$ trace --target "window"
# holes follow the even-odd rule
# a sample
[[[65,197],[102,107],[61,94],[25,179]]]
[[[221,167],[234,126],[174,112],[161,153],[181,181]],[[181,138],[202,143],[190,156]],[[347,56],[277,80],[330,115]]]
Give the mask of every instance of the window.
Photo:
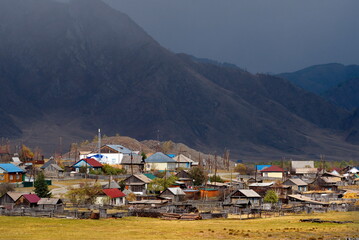
[[[0,174],[0,181],[4,181],[4,175],[2,174]]]
[[[12,175],[10,175],[10,180],[13,180],[14,176]]]
[[[16,175],[16,179],[19,180],[20,180],[20,175]]]

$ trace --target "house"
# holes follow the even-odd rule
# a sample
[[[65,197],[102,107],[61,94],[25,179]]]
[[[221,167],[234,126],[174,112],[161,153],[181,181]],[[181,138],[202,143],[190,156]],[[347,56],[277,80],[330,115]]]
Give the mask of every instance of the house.
[[[314,168],[314,161],[291,161],[291,171],[292,173],[296,173],[297,169],[303,169],[307,168],[312,169]]]
[[[120,165],[124,156],[137,155],[137,152],[133,152],[133,151],[121,145],[105,145],[100,148],[100,152],[94,152],[82,155],[80,155],[80,158],[93,158],[103,164],[116,165]]]
[[[315,178],[318,172],[318,168],[298,168],[296,169],[294,174],[300,177],[311,178]]]
[[[194,162],[193,160],[187,157],[182,154],[178,154],[180,155],[173,157],[173,158],[177,163],[177,168],[183,168],[187,169],[192,167],[192,165]]]
[[[5,183],[3,182],[12,183],[17,183],[22,182],[25,175],[24,176],[25,171],[20,168],[10,163],[2,163],[4,164],[0,164],[0,183]]]
[[[248,185],[249,189],[253,190],[254,191],[260,195],[262,197],[264,197],[266,193],[274,184],[274,182],[268,182],[264,183],[253,183]]]
[[[153,169],[162,171],[167,170],[175,170],[177,166],[177,161],[160,152],[158,152],[145,159],[145,169],[146,171],[155,170]]]
[[[45,175],[48,176],[54,176],[59,177],[63,176],[64,171],[59,165],[58,166],[56,162],[53,158],[48,161],[42,166],[39,168],[43,170]]]
[[[261,198],[262,198],[259,194],[254,191],[250,189],[238,189],[234,191],[227,197],[227,202],[229,199],[229,202],[233,204],[237,204],[238,200],[243,200],[250,201],[251,205],[254,206],[259,206],[261,203]]]
[[[41,209],[52,210],[63,211],[64,209],[63,201],[59,198],[42,198],[36,203],[38,204],[38,208]]]
[[[23,207],[28,208],[36,207],[38,202],[40,201],[40,198],[35,194],[22,194],[16,201],[14,207],[19,208]]]
[[[271,165],[256,165],[256,171],[259,172],[265,169],[266,168],[273,166]]]
[[[125,186],[125,188],[130,190],[135,194],[140,194],[140,195],[144,194],[147,190],[148,185],[151,181],[151,179],[142,174],[136,174],[130,176],[124,180]]]
[[[176,173],[176,177],[178,178],[178,181],[180,181],[184,183],[187,187],[189,187],[193,186],[193,179],[188,171],[184,170],[182,170]]]
[[[176,187],[174,188],[168,188],[162,192],[159,196],[160,197],[166,199],[171,199],[173,203],[174,202],[180,202],[185,200],[186,193],[185,195],[184,191],[180,188]]]
[[[297,194],[298,195],[290,195],[288,196],[289,200],[289,203],[293,204],[294,203],[298,203],[305,204],[309,206],[327,206],[330,204],[327,202],[323,202],[317,201],[305,196]]]
[[[0,199],[0,205],[5,206],[7,208],[12,209],[15,204],[15,202],[25,193],[12,192],[8,192],[1,196]]]
[[[127,172],[132,174],[135,173],[142,173],[144,169],[144,161],[142,160],[142,156],[137,154],[132,154],[128,155],[124,155],[120,164],[121,168],[125,169]]]
[[[101,169],[104,166],[101,163],[96,160],[92,158],[88,158],[86,159],[82,159],[80,160],[72,166],[72,167],[76,169],[76,172],[80,172],[79,171],[81,167],[85,167],[87,169],[87,173],[88,173],[90,169],[97,170]]]
[[[323,174],[323,176],[318,177],[310,184],[309,185],[310,190],[320,190],[337,191],[341,181],[341,178],[337,176],[336,177],[332,176],[327,176],[330,174]]]
[[[308,190],[308,184],[302,180],[298,178],[290,178],[292,179],[287,179],[287,180],[283,182],[283,185],[291,186],[292,190],[293,193],[300,192],[304,192]]]
[[[263,177],[268,178],[283,178],[284,174],[284,170],[281,168],[277,166],[273,165],[273,166],[268,167],[261,170],[260,171]]]
[[[120,206],[125,204],[125,199],[126,195],[117,188],[111,188],[109,189],[103,189],[102,192],[96,199],[96,204],[104,205],[106,204],[114,206]]]

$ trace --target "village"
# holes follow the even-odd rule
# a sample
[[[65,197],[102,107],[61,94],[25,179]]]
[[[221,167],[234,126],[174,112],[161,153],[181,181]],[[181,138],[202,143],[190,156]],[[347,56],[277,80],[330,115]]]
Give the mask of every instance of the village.
[[[300,213],[359,211],[359,171],[357,166],[347,166],[341,169],[315,168],[315,161],[289,161],[289,167],[273,165],[255,165],[254,170],[246,167],[248,163],[229,161],[229,159],[216,157],[211,161],[195,161],[184,153],[176,154],[168,154],[157,152],[145,154],[137,150],[132,150],[121,145],[104,144],[94,151],[80,151],[78,160],[62,162],[53,158],[42,161],[32,161],[24,162],[20,160],[18,154],[11,155],[10,161],[0,164],[0,184],[1,188],[0,205],[0,216],[24,216],[79,219],[120,218],[130,216],[160,218],[166,220],[195,220],[217,218],[226,218],[235,216],[239,219],[262,218]]]

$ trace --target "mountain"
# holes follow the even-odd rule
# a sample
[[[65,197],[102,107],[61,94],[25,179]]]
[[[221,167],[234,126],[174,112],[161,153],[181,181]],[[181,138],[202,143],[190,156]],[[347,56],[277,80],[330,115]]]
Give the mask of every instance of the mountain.
[[[355,78],[359,78],[359,65],[346,65],[335,63],[331,63],[329,64],[317,65],[306,68],[295,72],[289,73],[283,73],[276,75],[278,76],[287,79],[296,85],[311,92],[321,95],[333,88],[346,81]]]
[[[340,84],[338,86],[331,89],[323,94],[323,96],[339,106],[343,107],[349,110],[351,110],[359,107],[359,94],[358,96],[359,88],[359,77],[357,78],[351,79]]]
[[[359,156],[357,147],[344,141],[344,133],[341,129],[342,119],[350,117],[350,113],[302,89],[279,77],[259,74],[255,75],[231,65],[199,60],[185,54],[174,54],[160,45],[126,15],[111,8],[99,0],[74,0],[64,3],[47,0],[1,0],[0,5],[0,108],[0,121],[6,123],[0,125],[1,136],[11,138],[35,146],[39,146],[49,154],[73,142],[91,138],[95,135],[98,127],[108,135],[120,134],[142,140],[149,139],[170,140],[187,144],[204,152],[221,154],[224,148],[231,149],[231,157],[245,159],[277,159],[283,156],[299,158],[315,158],[324,153],[328,159],[341,159]]]

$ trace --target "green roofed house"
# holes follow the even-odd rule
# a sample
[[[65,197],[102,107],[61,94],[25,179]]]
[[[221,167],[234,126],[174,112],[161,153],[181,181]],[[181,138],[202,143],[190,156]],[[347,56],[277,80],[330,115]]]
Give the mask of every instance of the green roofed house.
[[[162,171],[167,170],[175,170],[177,166],[177,164],[176,160],[173,159],[161,152],[158,152],[145,159],[145,170],[147,171],[154,170],[158,170]]]

